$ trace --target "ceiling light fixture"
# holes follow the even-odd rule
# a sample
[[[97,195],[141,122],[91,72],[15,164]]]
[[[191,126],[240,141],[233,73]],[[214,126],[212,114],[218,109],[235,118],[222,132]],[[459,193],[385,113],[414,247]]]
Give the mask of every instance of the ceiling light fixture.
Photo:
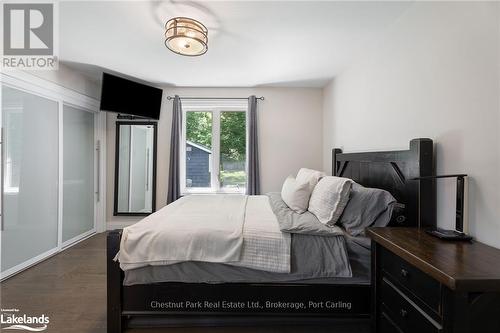
[[[208,46],[208,29],[201,23],[193,19],[185,17],[176,17],[169,20],[165,25],[165,44],[168,49],[177,54],[188,56],[198,56],[206,53]]]

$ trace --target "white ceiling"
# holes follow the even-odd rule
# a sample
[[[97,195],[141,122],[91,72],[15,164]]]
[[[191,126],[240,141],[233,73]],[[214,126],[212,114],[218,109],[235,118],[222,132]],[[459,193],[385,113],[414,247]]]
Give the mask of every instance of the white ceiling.
[[[59,38],[60,60],[97,79],[103,69],[110,70],[157,84],[166,85],[204,87],[298,86],[321,87],[346,66],[369,45],[410,6],[411,2],[256,1],[181,1],[172,0],[159,2],[143,1],[139,2],[121,1],[103,2],[75,1],[61,2]],[[194,18],[205,24],[209,30],[209,49],[205,55],[198,57],[185,57],[174,54],[163,45],[164,23],[174,16],[186,16]]]

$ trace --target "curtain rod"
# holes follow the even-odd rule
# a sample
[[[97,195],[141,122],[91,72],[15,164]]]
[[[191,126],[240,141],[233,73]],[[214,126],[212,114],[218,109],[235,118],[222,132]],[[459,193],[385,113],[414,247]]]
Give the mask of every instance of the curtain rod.
[[[243,100],[244,99],[248,99],[249,97],[225,97],[179,97],[180,99],[193,100],[198,100],[198,99],[202,100],[206,99],[223,100],[231,100],[231,99],[235,100],[239,99]],[[175,96],[167,96],[167,100],[173,100]],[[264,97],[262,96],[260,97],[255,98],[259,100],[264,100]]]

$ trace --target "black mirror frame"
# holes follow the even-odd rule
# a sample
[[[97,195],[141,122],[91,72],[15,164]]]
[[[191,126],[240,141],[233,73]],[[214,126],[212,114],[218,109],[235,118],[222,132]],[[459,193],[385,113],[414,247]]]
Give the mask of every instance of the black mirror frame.
[[[115,157],[115,165],[114,188],[114,205],[113,216],[148,216],[156,211],[156,187],[157,165],[157,122],[149,121],[116,121],[115,124],[116,128]],[[120,125],[146,125],[153,126],[153,154],[152,177],[152,209],[151,213],[131,212],[118,212],[118,188],[119,166],[119,155],[120,133]]]

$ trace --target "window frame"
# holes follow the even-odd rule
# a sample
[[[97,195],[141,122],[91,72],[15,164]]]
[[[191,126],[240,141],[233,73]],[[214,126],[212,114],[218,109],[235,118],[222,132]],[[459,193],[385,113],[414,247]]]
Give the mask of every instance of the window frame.
[[[180,160],[180,185],[181,195],[198,194],[244,194],[247,187],[241,189],[225,188],[221,188],[220,183],[220,116],[222,112],[245,112],[245,134],[246,138],[245,165],[245,172],[248,177],[248,102],[243,100],[187,100],[182,102],[182,128],[181,132],[179,156]],[[187,112],[212,112],[212,157],[211,159],[212,165],[208,167],[211,168],[210,187],[203,188],[197,187],[186,187],[186,128]]]

